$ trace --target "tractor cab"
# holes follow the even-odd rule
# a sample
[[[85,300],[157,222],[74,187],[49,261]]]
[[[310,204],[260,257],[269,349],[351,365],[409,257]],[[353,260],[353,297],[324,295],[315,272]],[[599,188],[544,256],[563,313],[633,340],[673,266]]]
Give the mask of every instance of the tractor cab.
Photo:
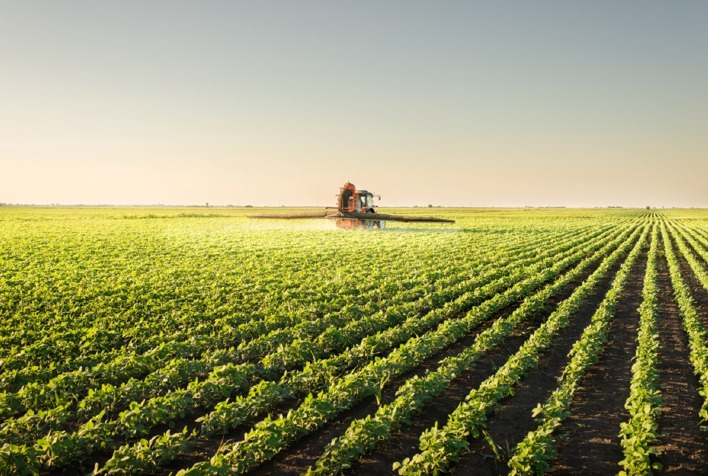
[[[359,197],[359,203],[360,211],[365,212],[374,212],[374,198],[373,194],[365,190],[357,190],[356,193]]]

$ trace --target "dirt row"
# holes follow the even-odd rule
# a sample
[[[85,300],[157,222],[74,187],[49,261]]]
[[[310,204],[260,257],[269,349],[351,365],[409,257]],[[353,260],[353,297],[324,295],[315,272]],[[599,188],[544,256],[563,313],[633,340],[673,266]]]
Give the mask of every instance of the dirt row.
[[[673,291],[666,261],[662,259],[659,264],[660,306],[660,341],[662,345],[659,365],[660,371],[660,385],[664,404],[662,414],[658,421],[659,426],[663,434],[659,449],[662,455],[657,459],[664,467],[656,474],[705,474],[708,470],[708,435],[701,429],[697,415],[702,403],[698,390],[698,382],[689,360],[688,338],[682,327],[678,306],[673,296]],[[704,325],[708,324],[708,294],[697,279],[684,258],[679,255],[679,263],[682,275],[688,286],[698,313]]]
[[[509,470],[507,464],[510,454],[516,446],[528,433],[537,427],[537,423],[532,416],[532,410],[539,403],[544,402],[558,386],[558,381],[567,362],[567,356],[573,345],[579,338],[609,289],[623,260],[619,260],[615,266],[601,284],[573,317],[570,325],[561,331],[555,340],[553,345],[542,357],[537,368],[530,372],[516,395],[503,402],[502,407],[490,421],[488,432],[498,449],[495,453],[486,439],[476,442],[475,447],[478,451],[462,458],[455,472],[462,474],[477,467],[484,467],[488,474],[506,474]],[[640,268],[635,264],[625,288],[624,295],[633,296],[638,285],[639,299],[634,298],[630,304],[622,295],[616,316],[621,316],[633,306],[638,307],[641,302],[641,292],[644,267]],[[618,339],[617,330],[625,334],[637,328],[633,318],[619,319],[615,317],[611,339]],[[566,451],[559,444],[559,452],[572,459],[584,458],[586,450]],[[606,348],[604,358],[610,357],[611,361],[604,365],[616,365],[627,355],[609,356]],[[574,461],[572,465],[575,469],[574,474],[582,474],[586,467]],[[593,418],[604,418],[604,415],[596,416],[595,408],[589,407],[586,419]],[[639,257],[637,263],[642,265],[646,260],[646,248]],[[589,435],[575,435],[578,440],[590,446],[585,440]],[[606,384],[620,386],[616,379],[608,378]],[[607,373],[600,371],[603,376],[617,375],[619,372]],[[608,409],[605,405],[600,405],[601,410],[607,413]],[[615,472],[606,470],[601,474],[611,474]],[[566,442],[570,440],[571,435],[567,435]],[[633,348],[622,353],[633,352]],[[596,401],[592,399],[588,402],[592,404]],[[485,454],[495,456],[485,458]],[[575,415],[575,408],[571,409]]]

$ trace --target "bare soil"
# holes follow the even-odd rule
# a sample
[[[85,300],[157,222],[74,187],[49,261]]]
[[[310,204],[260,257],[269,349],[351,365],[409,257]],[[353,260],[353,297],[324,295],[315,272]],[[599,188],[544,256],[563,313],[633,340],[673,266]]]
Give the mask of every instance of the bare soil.
[[[660,259],[658,278],[660,291],[659,326],[661,349],[659,366],[660,374],[660,386],[663,402],[662,413],[658,420],[662,435],[658,462],[664,467],[655,474],[669,475],[696,474],[706,474],[708,470],[708,433],[701,431],[698,415],[702,400],[698,392],[698,379],[693,373],[689,357],[688,339],[682,325],[680,313],[674,297],[667,265],[665,259]],[[693,295],[700,295],[695,282],[688,280]],[[685,277],[685,263],[682,267],[682,273]]]
[[[471,447],[471,453],[464,455],[457,467],[456,473],[461,474],[477,469],[476,474],[506,474],[508,470],[507,463],[513,449],[529,432],[536,428],[537,424],[532,416],[532,410],[540,402],[544,402],[558,385],[558,381],[567,362],[567,356],[572,346],[579,338],[609,289],[616,273],[621,265],[622,259],[618,261],[611,271],[573,319],[570,325],[561,331],[551,348],[542,357],[537,368],[531,371],[516,395],[506,400],[490,421],[487,431],[496,448],[492,447],[487,439],[478,440]],[[615,316],[615,324],[611,330],[610,341],[627,341],[627,332],[631,333],[635,327],[633,316],[628,312],[635,303],[637,308],[642,299],[627,303],[623,297],[633,296],[638,274],[644,272],[635,265]],[[594,399],[580,396],[579,403],[583,404],[588,415],[602,423],[606,407]],[[611,349],[619,348],[609,342],[601,366],[617,365],[626,355],[614,356]],[[588,448],[576,448],[571,445],[571,451],[565,450],[566,458],[584,458]],[[603,367],[595,372],[602,377],[617,376],[612,382],[601,382],[601,388],[608,384],[619,386],[619,374],[605,372]],[[583,442],[588,446],[598,439],[605,437],[596,430],[593,434],[579,435],[578,439],[588,438],[590,442]],[[574,462],[578,470],[572,474],[587,473],[586,468]],[[606,471],[602,474],[612,474],[612,471]],[[479,468],[484,468],[484,473],[479,472]],[[639,287],[641,297],[641,277]],[[562,442],[558,446],[561,452]],[[575,414],[576,408],[570,409]],[[623,399],[619,406],[623,405]]]
[[[352,467],[352,474],[390,474],[393,463],[413,455],[418,451],[419,437],[422,432],[436,423],[441,427],[446,423],[448,416],[473,388],[477,387],[507,361],[528,337],[550,314],[558,303],[570,296],[575,288],[596,268],[592,267],[579,278],[551,300],[545,311],[526,322],[510,337],[482,358],[477,365],[454,380],[445,392],[428,405],[423,413],[418,415],[410,426],[401,430],[388,441],[382,443],[375,453],[364,458]],[[519,440],[526,434],[523,425],[519,425],[519,413],[525,413],[530,419],[530,409],[524,406],[523,399],[528,399],[535,406],[540,394],[546,395],[548,389],[556,386],[552,371],[540,370],[537,376],[539,380],[546,379],[548,385],[526,384],[502,404],[502,409],[492,416],[487,430],[496,447],[504,451],[511,435],[503,435],[509,431],[520,431]],[[451,471],[460,474],[506,474],[505,463],[496,459],[494,451],[485,439],[471,441],[471,449]],[[580,312],[564,332],[570,335],[579,334],[587,323],[611,283],[611,278],[607,277],[587,300],[587,308]],[[567,351],[554,346],[542,359],[562,369]],[[574,339],[569,338],[568,350]],[[618,269],[619,263],[610,274]]]
[[[591,368],[583,379],[582,386],[574,396],[570,410],[571,414],[562,424],[556,446],[558,453],[557,459],[553,462],[554,474],[615,474],[622,469],[618,464],[623,458],[619,435],[620,423],[627,420],[629,415],[624,406],[630,392],[631,370],[632,360],[636,352],[636,340],[639,317],[638,309],[642,301],[642,291],[647,259],[646,248],[631,270],[625,287],[619,298],[604,351],[598,363]]]
[[[364,400],[350,410],[343,413],[335,421],[328,424],[316,432],[303,438],[296,443],[286,452],[282,453],[254,470],[253,474],[262,475],[276,474],[281,475],[290,475],[301,474],[317,461],[327,445],[331,440],[344,433],[352,421],[376,412],[378,403],[375,398],[371,397]],[[477,335],[491,325],[496,319],[507,317],[517,307],[519,302],[502,310],[454,344],[433,356],[423,361],[419,367],[388,382],[383,389],[381,399],[382,403],[388,403],[394,399],[396,391],[405,381],[417,375],[422,375],[429,370],[435,370],[442,359],[460,352],[466,347],[472,344]],[[461,393],[454,401],[458,402],[465,397]],[[372,471],[364,474],[375,474],[379,473],[380,468]],[[503,364],[504,359],[496,365]],[[392,465],[387,465],[388,471]]]

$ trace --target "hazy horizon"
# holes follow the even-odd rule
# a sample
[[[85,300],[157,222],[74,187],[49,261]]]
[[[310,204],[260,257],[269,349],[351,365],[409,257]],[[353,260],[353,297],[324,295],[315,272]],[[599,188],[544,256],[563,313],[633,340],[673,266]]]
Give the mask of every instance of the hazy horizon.
[[[346,180],[382,196],[379,206],[523,207],[527,206],[708,208],[708,1],[542,2],[225,2],[67,2],[0,2],[2,107],[0,111],[0,203],[87,205],[178,205],[331,206],[340,187]]]

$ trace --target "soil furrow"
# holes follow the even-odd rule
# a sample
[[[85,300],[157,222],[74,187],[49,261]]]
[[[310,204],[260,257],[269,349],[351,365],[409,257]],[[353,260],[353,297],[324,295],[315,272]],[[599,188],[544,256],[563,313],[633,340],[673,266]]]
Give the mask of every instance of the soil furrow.
[[[344,412],[338,420],[307,436],[298,441],[286,452],[282,452],[270,461],[265,462],[261,467],[267,468],[264,474],[269,474],[272,465],[277,465],[277,474],[297,474],[311,465],[301,462],[312,458],[311,452],[316,457],[330,440],[340,433],[339,428],[346,420],[346,424],[340,431],[345,430],[351,420],[365,416],[376,409],[376,399],[372,397],[364,400],[351,410]],[[169,474],[177,470],[190,466],[203,459],[202,453],[214,454],[223,442],[231,442],[240,440],[266,413],[250,418],[236,428],[223,435],[221,440],[195,440],[189,443],[191,450],[159,470],[154,474]],[[382,391],[382,401],[390,401],[399,385],[412,376],[423,372],[449,353],[450,347],[425,361],[423,366],[396,378],[387,383]],[[304,395],[284,402],[278,407],[277,411],[267,412],[271,414],[284,414],[297,407],[303,402]],[[470,335],[473,336],[485,329],[493,322],[493,318],[484,323]],[[192,419],[183,421],[190,429],[200,427]],[[516,303],[500,311],[499,315],[511,313],[516,306]],[[460,319],[470,310],[468,309],[449,318],[453,320]],[[458,342],[451,347],[462,345]],[[281,462],[285,458],[292,461]],[[312,446],[320,449],[313,451]],[[254,472],[262,471],[259,467]],[[470,339],[473,337],[466,337],[462,340]],[[320,439],[325,443],[317,443]]]
[[[375,413],[378,407],[375,397],[371,397],[364,400],[351,409],[341,414],[337,420],[330,423],[313,433],[304,437],[290,447],[288,451],[280,453],[254,470],[251,474],[262,475],[274,474],[283,475],[290,475],[301,474],[314,464],[328,443],[333,439],[344,433],[352,421]],[[514,303],[493,316],[469,334],[447,348],[426,360],[415,369],[397,377],[386,383],[382,391],[381,398],[382,403],[387,403],[393,400],[397,390],[406,380],[415,376],[421,376],[428,370],[436,370],[439,361],[451,355],[455,355],[467,346],[472,344],[477,335],[490,326],[497,319],[507,317],[518,307],[519,303]],[[503,360],[496,365],[504,364]]]
[[[659,378],[663,401],[662,413],[658,419],[661,440],[659,461],[664,467],[655,474],[705,474],[708,464],[708,440],[700,428],[698,414],[701,404],[701,398],[698,392],[698,383],[688,356],[688,340],[682,324],[678,306],[674,298],[666,261],[663,255],[659,262],[658,275],[659,297],[659,332],[661,345],[659,367]]]
[[[626,284],[619,298],[605,347],[599,362],[590,369],[583,380],[581,388],[575,393],[570,409],[570,415],[560,427],[556,446],[558,451],[557,459],[551,462],[555,474],[615,474],[622,469],[618,464],[624,458],[619,436],[620,423],[627,420],[629,415],[624,406],[630,392],[631,368],[637,345],[636,341],[639,317],[638,309],[643,300],[642,292],[647,260],[647,248],[645,248],[630,273]]]
[[[471,443],[469,452],[462,457],[452,472],[456,474],[468,474],[472,471],[476,474],[496,475],[508,472],[507,463],[511,453],[515,447],[529,432],[536,428],[537,424],[532,415],[532,411],[538,403],[544,402],[558,385],[558,381],[567,362],[567,356],[572,346],[578,339],[602,300],[612,281],[616,272],[621,264],[621,259],[600,288],[585,303],[568,327],[562,330],[549,350],[541,355],[538,367],[530,372],[514,396],[505,400],[489,421],[486,437],[478,439]]]
[[[703,286],[696,276],[683,254],[676,244],[675,236],[671,236],[672,241],[683,280],[688,287],[691,297],[693,298],[695,307],[704,329],[708,329],[708,292]]]
[[[419,437],[422,432],[436,423],[441,427],[446,423],[448,415],[453,411],[472,389],[478,387],[485,379],[494,374],[523,343],[528,337],[550,314],[558,303],[570,296],[576,287],[597,267],[593,267],[580,278],[571,284],[549,303],[547,310],[530,322],[526,322],[513,336],[507,339],[494,350],[483,357],[473,369],[455,379],[444,393],[428,405],[423,413],[418,415],[411,425],[380,446],[377,452],[361,459],[359,463],[353,465],[353,474],[390,474],[393,463],[418,452]],[[574,320],[561,334],[570,333],[577,336],[588,323],[595,309],[610,286],[612,278],[619,268],[622,260],[618,261],[597,288],[586,300],[587,306],[575,316]],[[548,358],[551,362],[565,361],[565,355],[575,339],[570,337],[560,339],[570,341],[566,352],[557,354],[552,348],[542,359]],[[488,469],[486,458],[483,466],[469,466],[476,473],[483,474],[488,470],[497,475],[495,462]],[[486,448],[479,448],[483,454],[492,454],[491,449],[488,453]],[[552,389],[557,385],[554,377],[550,385]],[[508,401],[513,401],[517,397],[513,397]],[[473,440],[472,445],[479,443]],[[497,417],[492,416],[490,421]]]

